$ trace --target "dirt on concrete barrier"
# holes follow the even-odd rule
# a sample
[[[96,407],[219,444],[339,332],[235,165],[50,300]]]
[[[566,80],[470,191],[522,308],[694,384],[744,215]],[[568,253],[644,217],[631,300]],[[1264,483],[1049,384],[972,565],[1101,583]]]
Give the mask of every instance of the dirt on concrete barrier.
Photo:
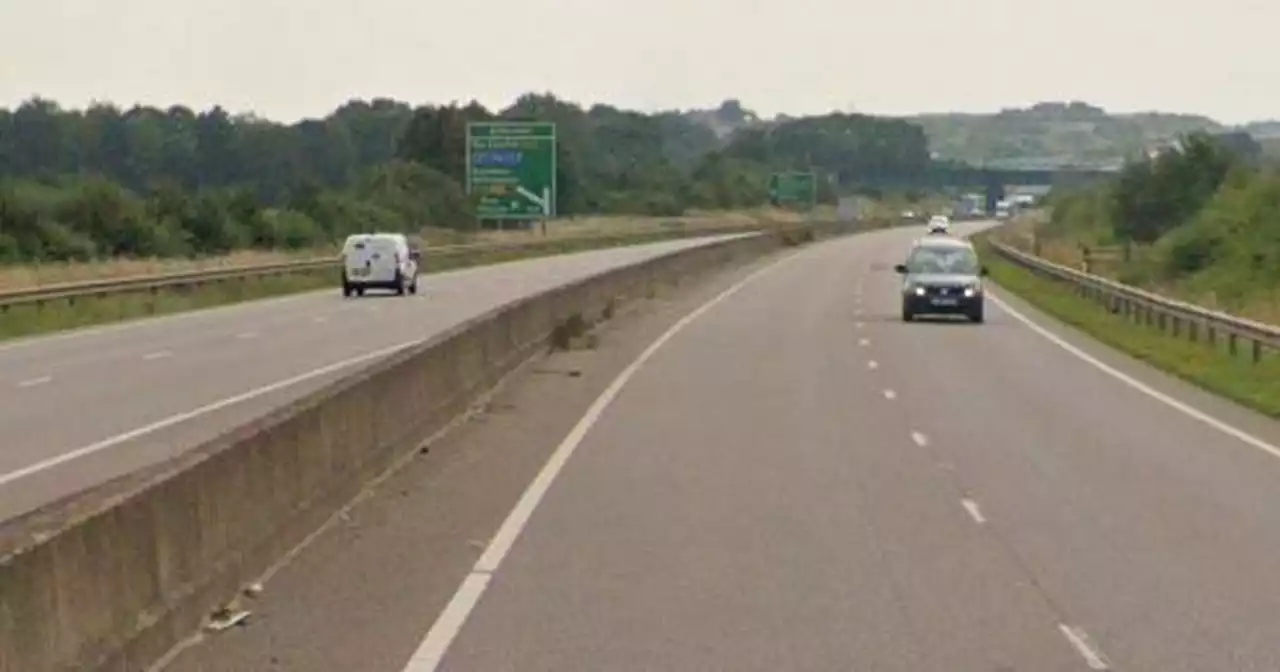
[[[508,304],[418,344],[172,460],[60,501],[0,526],[0,672],[87,671],[140,672],[205,623],[213,610],[228,602],[403,457],[466,416],[469,409],[508,374],[564,337],[610,316],[620,302],[644,298],[653,286],[755,259],[786,246],[874,227],[856,223],[827,223],[796,226],[686,250],[617,269]]]

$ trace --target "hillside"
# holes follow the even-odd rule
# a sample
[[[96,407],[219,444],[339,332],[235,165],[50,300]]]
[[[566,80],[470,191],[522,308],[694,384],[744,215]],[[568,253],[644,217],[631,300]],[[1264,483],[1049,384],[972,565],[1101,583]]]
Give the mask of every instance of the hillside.
[[[906,118],[911,122],[921,124],[929,138],[931,149],[941,158],[1012,166],[1032,164],[1114,164],[1182,134],[1197,131],[1222,132],[1230,129],[1212,119],[1200,115],[1166,113],[1110,114],[1104,110],[1084,103],[1041,103],[1025,109],[1007,109],[995,114],[926,114]]]
[[[1233,128],[1201,115],[1154,112],[1131,114],[1111,114],[1101,108],[1080,102],[1044,102],[1023,109],[1009,108],[993,114],[942,113],[909,116],[901,118],[924,129],[931,150],[938,158],[1006,167],[1038,167],[1057,164],[1113,166],[1165,144],[1179,136],[1196,131],[1219,133],[1235,130],[1245,131],[1257,138],[1270,153],[1280,153],[1280,121],[1264,121]],[[726,139],[735,131],[744,127],[767,128],[790,120],[786,116],[770,119],[755,114],[736,100],[729,100],[716,109],[671,112],[684,121],[711,129],[717,138]]]

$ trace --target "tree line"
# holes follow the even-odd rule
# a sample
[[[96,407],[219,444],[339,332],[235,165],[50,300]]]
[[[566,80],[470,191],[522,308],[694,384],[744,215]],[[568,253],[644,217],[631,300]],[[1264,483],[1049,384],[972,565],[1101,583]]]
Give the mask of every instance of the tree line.
[[[364,229],[415,232],[427,226],[469,230],[477,225],[464,187],[466,122],[499,119],[557,122],[559,214],[622,213],[673,216],[691,209],[730,209],[763,204],[770,171],[809,168],[822,174],[820,200],[833,201],[837,182],[873,172],[907,174],[928,169],[928,143],[921,128],[900,120],[842,114],[764,121],[731,100],[710,114],[671,111],[649,114],[603,105],[583,107],[548,94],[526,94],[502,110],[490,111],[477,103],[418,106],[388,99],[352,100],[323,118],[283,124],[250,115],[233,115],[218,106],[202,112],[178,105],[165,109],[95,104],[83,110],[64,109],[55,102],[35,97],[14,109],[0,109],[0,262],[89,259],[125,256],[185,256],[217,254],[240,248],[307,249]]]
[[[1197,296],[1211,296],[1218,305],[1233,307],[1261,294],[1271,294],[1280,282],[1280,172],[1264,158],[1257,142],[1245,134],[1190,133],[1162,152],[1127,164],[1118,177],[1110,183],[1053,197],[1053,215],[1044,232],[1050,236],[1073,235],[1102,244],[1137,245],[1147,250],[1141,261],[1126,269],[1125,281],[1175,289]]]

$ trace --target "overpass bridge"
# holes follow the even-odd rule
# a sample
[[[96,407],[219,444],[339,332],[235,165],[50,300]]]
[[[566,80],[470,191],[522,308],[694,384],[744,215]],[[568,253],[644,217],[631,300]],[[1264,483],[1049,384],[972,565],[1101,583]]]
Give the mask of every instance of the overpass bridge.
[[[997,202],[1005,197],[1005,189],[1015,186],[1081,186],[1112,178],[1118,174],[1118,169],[1106,169],[1067,167],[1049,167],[1038,169],[994,168],[963,165],[942,165],[920,173],[901,174],[885,173],[855,176],[841,175],[839,181],[842,187],[849,188],[858,187],[884,189],[944,190],[950,188],[966,188],[979,189],[985,191],[987,211],[993,210]]]

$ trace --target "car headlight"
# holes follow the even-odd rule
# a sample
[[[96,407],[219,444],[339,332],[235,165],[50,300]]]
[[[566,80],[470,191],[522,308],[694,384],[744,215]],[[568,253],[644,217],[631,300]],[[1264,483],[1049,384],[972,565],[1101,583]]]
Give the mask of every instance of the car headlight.
[[[916,286],[913,291],[916,296],[924,296],[926,293],[926,289],[922,286]]]
[[[970,286],[965,288],[963,293],[966,298],[971,298],[975,296],[977,292],[975,287]]]

